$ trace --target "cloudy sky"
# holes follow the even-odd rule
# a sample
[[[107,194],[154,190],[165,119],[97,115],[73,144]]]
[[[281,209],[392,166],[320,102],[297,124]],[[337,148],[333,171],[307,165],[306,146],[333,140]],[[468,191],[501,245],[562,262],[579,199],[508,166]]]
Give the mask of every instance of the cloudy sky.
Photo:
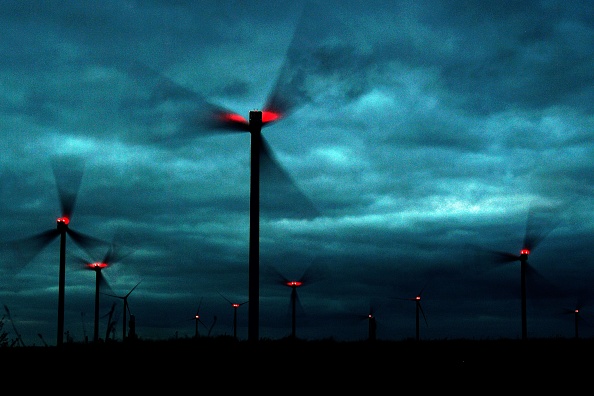
[[[101,272],[109,287],[101,288],[99,336],[105,338],[111,311],[116,330],[109,337],[122,338],[123,298],[136,286],[127,300],[140,338],[155,339],[195,336],[195,313],[200,312],[199,335],[233,335],[232,303],[249,301],[248,275],[250,219],[250,133],[212,122],[221,109],[248,118],[252,110],[282,109],[284,116],[261,129],[268,155],[260,158],[259,302],[250,301],[237,308],[237,337],[247,339],[249,305],[259,307],[259,338],[279,338],[292,334],[291,290],[282,280],[304,280],[297,290],[296,336],[308,339],[362,340],[368,338],[368,312],[377,319],[377,338],[399,340],[415,337],[415,297],[421,292],[420,338],[521,338],[520,262],[500,263],[498,251],[519,255],[527,230],[543,237],[530,256],[527,274],[527,324],[529,337],[574,337],[574,307],[581,306],[580,336],[594,336],[593,264],[594,122],[594,19],[589,1],[236,1],[1,1],[0,119],[1,147],[0,234],[3,252],[0,287],[5,327],[12,341],[20,334],[24,345],[57,344],[59,237],[42,248],[29,238],[56,227],[56,219],[62,215],[60,196],[77,194],[69,228],[115,245],[122,256]],[[67,237],[64,330],[75,342],[94,337],[95,273],[81,263],[102,260],[108,244],[85,249]]]

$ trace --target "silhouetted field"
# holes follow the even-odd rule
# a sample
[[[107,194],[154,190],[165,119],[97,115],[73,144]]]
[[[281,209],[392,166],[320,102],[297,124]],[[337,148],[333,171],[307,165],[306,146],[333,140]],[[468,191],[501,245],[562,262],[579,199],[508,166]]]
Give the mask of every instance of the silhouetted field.
[[[305,341],[297,339],[261,340],[256,343],[235,340],[229,337],[211,338],[204,337],[197,339],[179,339],[162,341],[140,340],[128,343],[114,342],[98,344],[65,344],[61,347],[22,347],[0,348],[0,356],[4,362],[12,362],[19,371],[32,369],[89,371],[98,370],[110,372],[112,376],[128,376],[132,375],[144,385],[178,379],[209,381],[228,374],[228,386],[235,386],[234,377],[241,378],[251,373],[261,379],[279,375],[288,380],[320,380],[361,381],[360,376],[370,376],[370,382],[380,381],[385,384],[390,378],[405,379],[407,374],[420,373],[447,373],[449,380],[472,373],[473,378],[493,376],[494,371],[509,375],[519,375],[527,370],[542,369],[552,370],[583,366],[584,358],[589,358],[594,350],[594,339],[474,340],[425,340],[340,342],[332,340]]]

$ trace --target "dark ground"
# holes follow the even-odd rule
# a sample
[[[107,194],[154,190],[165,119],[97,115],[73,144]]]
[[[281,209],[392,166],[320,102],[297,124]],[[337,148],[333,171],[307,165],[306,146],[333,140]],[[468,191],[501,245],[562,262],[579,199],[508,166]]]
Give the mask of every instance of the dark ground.
[[[250,382],[258,382],[282,379],[290,386],[300,386],[304,381],[325,382],[329,381],[346,388],[363,386],[364,382],[387,384],[406,380],[411,375],[429,375],[428,380],[436,379],[429,374],[440,374],[450,382],[455,378],[474,381],[487,376],[493,381],[499,374],[503,378],[539,373],[539,381],[554,379],[541,376],[547,372],[556,373],[587,368],[591,377],[594,364],[589,363],[594,357],[594,339],[462,340],[426,340],[338,342],[331,340],[308,341],[296,339],[261,340],[256,343],[237,341],[227,337],[217,338],[202,337],[198,339],[181,339],[162,341],[140,340],[128,343],[114,342],[99,344],[65,344],[61,347],[12,347],[0,348],[3,379],[9,378],[11,372],[17,373],[30,372],[63,374],[76,373],[90,378],[107,375],[112,378],[135,378],[141,386],[155,386],[179,380],[187,381],[186,385],[217,381],[223,386],[231,387],[238,386],[241,378]]]

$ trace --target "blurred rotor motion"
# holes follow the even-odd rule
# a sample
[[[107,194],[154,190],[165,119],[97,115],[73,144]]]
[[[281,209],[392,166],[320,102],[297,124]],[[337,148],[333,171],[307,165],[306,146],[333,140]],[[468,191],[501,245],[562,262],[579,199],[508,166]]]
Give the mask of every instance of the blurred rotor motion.
[[[543,297],[562,297],[565,293],[548,281],[532,266],[528,264],[528,258],[541,243],[554,229],[558,227],[562,219],[560,215],[562,210],[567,209],[561,206],[541,205],[537,205],[533,203],[529,208],[523,242],[519,253],[514,253],[502,251],[487,250],[483,249],[479,254],[492,263],[497,265],[515,262],[519,262],[521,275],[520,285],[521,289],[521,305],[522,339],[527,339],[527,307],[526,309],[527,295],[526,290],[528,281],[535,287],[533,291]]]
[[[296,279],[290,279],[281,274],[279,271],[272,267],[266,267],[266,272],[274,277],[276,283],[282,285],[286,286],[291,288],[290,302],[291,310],[291,336],[294,340],[296,337],[296,311],[298,306],[302,311],[303,309],[298,297],[297,288],[308,285],[326,278],[326,273],[325,269],[317,265],[312,264],[306,268],[306,269],[300,277]]]
[[[125,249],[122,245],[118,245],[112,242],[102,259],[99,261],[88,260],[77,256],[73,256],[79,264],[86,270],[93,270],[96,275],[95,296],[94,337],[93,339],[95,343],[99,341],[99,321],[100,299],[100,292],[105,291],[113,293],[113,291],[104,276],[102,270],[119,262],[123,259],[131,254],[133,250]],[[126,314],[124,310],[124,315]]]
[[[176,83],[162,74],[136,62],[129,70],[132,77],[139,82],[142,106],[133,100],[122,104],[126,109],[132,112],[132,117],[140,117],[135,124],[144,126],[143,136],[155,136],[151,143],[161,143],[170,147],[180,144],[187,145],[187,141],[200,135],[216,133],[221,131],[250,133],[250,191],[249,280],[248,339],[253,342],[259,340],[259,233],[260,211],[260,184],[262,180],[263,202],[262,211],[276,217],[310,219],[319,216],[319,211],[301,191],[273,156],[271,149],[261,133],[262,128],[274,124],[288,116],[298,105],[303,106],[312,100],[307,88],[314,85],[310,80],[317,77],[326,84],[336,87],[338,78],[333,74],[345,65],[336,58],[337,54],[345,53],[344,48],[336,48],[340,35],[346,32],[337,28],[343,23],[332,18],[338,14],[329,10],[327,15],[321,13],[317,5],[307,3],[299,18],[283,64],[262,109],[250,111],[248,118],[211,102],[192,90]],[[148,105],[151,110],[149,118],[143,110]],[[349,76],[348,71],[340,70],[339,76]],[[320,24],[322,15],[324,23]],[[348,37],[343,41],[350,42]]]
[[[64,330],[64,302],[65,280],[66,234],[80,247],[89,254],[93,254],[94,249],[108,244],[104,241],[87,235],[70,228],[70,224],[83,175],[84,167],[84,159],[76,156],[63,156],[54,158],[52,165],[53,172],[58,192],[61,209],[61,215],[56,219],[57,227],[42,232],[26,238],[2,243],[3,250],[12,252],[14,257],[11,261],[12,265],[19,271],[30,262],[47,246],[60,236],[60,248],[58,302],[57,347],[62,346]]]

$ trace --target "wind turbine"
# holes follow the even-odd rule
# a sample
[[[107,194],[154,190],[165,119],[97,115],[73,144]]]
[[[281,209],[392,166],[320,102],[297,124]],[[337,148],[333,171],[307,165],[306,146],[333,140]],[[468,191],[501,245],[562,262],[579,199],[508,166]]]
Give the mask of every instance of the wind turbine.
[[[577,340],[579,337],[579,323],[582,322],[588,324],[583,316],[582,312],[582,308],[589,302],[590,298],[587,296],[586,289],[585,289],[579,293],[577,300],[573,308],[567,308],[563,309],[562,314],[573,315],[574,319],[574,335]]]
[[[96,273],[95,298],[94,325],[94,342],[97,343],[99,338],[99,320],[100,298],[100,292],[102,289],[111,290],[111,288],[103,275],[102,270],[120,261],[131,253],[131,251],[123,252],[121,246],[114,243],[112,243],[103,257],[101,261],[92,261],[77,257],[76,258],[82,265],[83,263],[85,269],[92,270]],[[125,319],[124,321],[124,329],[125,327]]]
[[[528,275],[533,276],[539,276],[538,272],[528,264],[528,257],[545,238],[551,232],[559,225],[560,221],[557,213],[560,207],[544,206],[537,206],[533,204],[529,208],[523,242],[519,254],[502,251],[489,251],[492,259],[497,264],[505,264],[515,262],[520,262],[521,309],[521,336],[522,340],[527,340],[527,310],[526,306],[527,300],[526,284]]]
[[[374,307],[370,304],[369,311],[367,315],[365,317],[368,321],[368,340],[371,341],[375,341],[377,338],[377,322],[375,313],[376,311]]]
[[[114,301],[109,312],[105,315],[102,317],[107,317],[108,319],[106,330],[105,342],[109,341],[109,335],[115,328],[116,323],[118,318],[114,319],[113,320],[113,316],[115,311],[116,304]]]
[[[334,27],[344,28],[342,21],[333,20],[333,13],[324,14],[321,24],[320,11],[315,5],[307,3],[299,19],[282,66],[262,109],[249,111],[248,118],[225,108],[211,103],[201,95],[172,81],[159,73],[137,64],[129,70],[134,78],[144,80],[147,76],[155,80],[148,102],[163,119],[172,120],[178,124],[173,132],[152,141],[162,141],[172,145],[211,131],[241,132],[250,134],[250,182],[248,278],[248,341],[257,341],[259,336],[260,256],[260,182],[270,182],[272,178],[276,178],[275,182],[266,185],[262,192],[285,204],[283,208],[285,216],[290,210],[293,216],[312,218],[318,216],[318,210],[300,190],[277,162],[262,134],[262,128],[275,124],[285,118],[299,105],[307,104],[312,98],[308,84],[308,73],[320,73],[336,90],[338,74],[351,76],[350,71],[341,62],[332,62],[337,52],[337,39],[341,33]],[[154,118],[147,122],[148,128],[154,128]],[[159,128],[160,132],[172,130],[169,123],[166,128]],[[284,199],[283,195],[294,199]],[[275,187],[274,194],[269,190]],[[338,52],[345,50],[339,47]]]
[[[428,326],[427,320],[425,314],[423,310],[420,302],[421,300],[421,296],[423,292],[424,288],[414,297],[410,298],[397,298],[403,300],[415,301],[415,338],[418,342],[420,339],[420,315],[422,315],[426,325]]]
[[[234,339],[237,339],[237,309],[241,306],[249,302],[249,300],[245,301],[241,303],[233,303],[223,295],[219,293],[232,307],[234,311],[233,320],[233,335]]]
[[[294,340],[296,337],[296,309],[299,302],[297,291],[297,288],[301,287],[322,279],[326,275],[322,271],[321,267],[318,267],[313,265],[308,266],[299,279],[289,279],[282,275],[282,274],[272,267],[267,267],[267,269],[271,274],[275,275],[277,283],[291,288],[290,302],[291,306],[291,336]]]
[[[84,168],[84,159],[74,156],[66,156],[64,157],[56,157],[52,163],[52,169],[57,186],[62,215],[56,219],[57,227],[54,229],[50,229],[23,239],[8,242],[8,246],[15,248],[20,260],[19,265],[23,266],[31,261],[48,245],[56,238],[60,237],[59,275],[58,298],[57,347],[63,346],[64,322],[65,278],[66,256],[66,234],[78,245],[89,253],[91,248],[105,244],[105,242],[72,229],[70,225],[76,200],[82,179]]]
[[[123,300],[123,326],[122,341],[125,342],[127,338],[126,329],[127,321],[126,323],[127,318],[126,316],[129,312],[131,316],[130,320],[132,321],[133,319],[132,315],[129,308],[128,302],[128,298],[130,295],[136,288],[141,282],[140,280],[128,293],[123,296],[113,295],[115,294],[105,294],[112,297],[119,298]]]
[[[199,333],[198,328],[199,323],[203,325],[204,327],[208,329],[208,328],[200,318],[200,310],[202,303],[202,297],[201,299],[198,308],[194,317],[195,323],[195,339],[198,339],[199,337]]]

